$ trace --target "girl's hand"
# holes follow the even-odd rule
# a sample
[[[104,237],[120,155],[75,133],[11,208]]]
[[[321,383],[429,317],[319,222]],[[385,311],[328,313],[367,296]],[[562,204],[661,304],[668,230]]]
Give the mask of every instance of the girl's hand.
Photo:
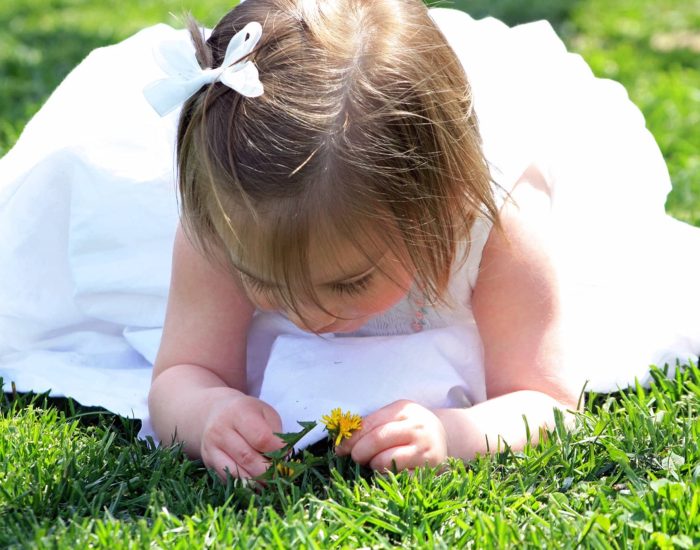
[[[279,415],[271,406],[260,400],[240,393],[235,392],[213,402],[210,407],[208,417],[205,423],[201,441],[201,456],[206,466],[215,470],[221,479],[225,481],[227,472],[237,478],[253,478],[261,475],[268,469],[270,462],[263,454],[283,448],[284,442],[273,434],[281,432],[282,426]]]
[[[366,465],[375,470],[410,470],[424,466],[437,466],[447,459],[447,435],[442,423],[433,412],[411,401],[400,400],[382,408],[363,419],[363,428],[336,448],[336,453],[341,456],[349,454],[355,462]]]

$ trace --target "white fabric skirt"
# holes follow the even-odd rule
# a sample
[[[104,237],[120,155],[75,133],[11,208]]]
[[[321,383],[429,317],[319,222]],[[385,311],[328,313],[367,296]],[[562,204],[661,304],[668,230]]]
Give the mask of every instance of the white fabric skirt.
[[[13,149],[0,162],[0,376],[21,391],[50,391],[130,417],[147,419],[146,395],[161,333],[170,276],[172,243],[178,217],[174,175],[175,113],[161,119],[142,98],[143,86],[162,75],[150,54],[155,43],[175,37],[187,41],[185,33],[160,24],[144,30],[120,44],[95,50],[68,76],[28,125]],[[619,84],[595,78],[580,57],[568,53],[549,25],[542,22],[509,28],[495,19],[476,21],[462,13],[438,8],[431,12],[464,64],[472,85],[486,153],[498,182],[508,189],[531,161],[545,168],[552,197],[552,226],[565,303],[569,312],[569,343],[578,358],[567,371],[575,384],[590,379],[589,387],[603,392],[648,376],[648,365],[694,360],[700,352],[700,295],[696,284],[700,265],[700,230],[666,217],[663,207],[670,184],[664,161],[640,114]],[[281,410],[286,428],[324,412],[297,408],[315,399],[364,413],[400,396],[432,406],[459,405],[453,372],[426,373],[431,354],[449,358],[468,343],[423,336],[417,353],[391,349],[392,344],[377,346],[377,365],[388,358],[403,356],[401,395],[386,393],[396,369],[359,369],[339,380],[295,370],[289,349],[305,337],[284,325],[251,335],[254,356],[278,365],[262,380],[262,365],[251,373],[252,385]],[[484,398],[483,372],[472,369],[475,380],[463,382],[479,390],[470,397]],[[280,340],[275,352],[273,343],[280,332],[294,336]],[[464,352],[479,355],[477,341]]]
[[[700,353],[700,230],[665,215],[664,206],[671,184],[664,159],[640,112],[618,82],[596,78],[581,56],[569,53],[546,21],[509,28],[493,17],[478,21],[452,10],[435,9],[431,12],[463,63],[472,84],[476,111],[480,121],[486,155],[494,166],[496,177],[507,189],[533,160],[544,170],[552,199],[550,224],[568,322],[568,345],[574,352],[567,371],[574,386],[589,380],[587,388],[606,392],[633,383],[636,378],[647,382],[650,363],[658,366],[695,361]]]

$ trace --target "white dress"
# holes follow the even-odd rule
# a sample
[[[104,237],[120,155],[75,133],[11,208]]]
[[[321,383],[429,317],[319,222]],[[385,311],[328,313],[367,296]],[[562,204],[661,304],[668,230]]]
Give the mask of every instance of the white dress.
[[[177,112],[160,119],[142,97],[143,86],[162,76],[150,53],[155,43],[175,37],[187,41],[185,32],[158,24],[116,45],[95,50],[69,75],[29,124],[13,149],[0,162],[0,376],[22,391],[48,391],[73,397],[85,405],[99,405],[122,415],[147,419],[146,395],[163,322],[170,274],[172,242],[177,222],[173,149]],[[595,78],[581,57],[569,53],[545,21],[509,28],[495,19],[474,20],[462,12],[436,8],[430,12],[461,59],[471,82],[486,154],[498,183],[508,190],[533,160],[544,168],[550,188],[557,265],[569,317],[569,343],[578,359],[567,370],[570,381],[602,392],[648,377],[648,365],[692,361],[700,354],[700,296],[696,283],[700,265],[700,230],[666,217],[663,204],[671,185],[663,158],[641,115],[619,83]],[[249,388],[280,410],[286,429],[294,429],[296,420],[313,420],[339,405],[363,414],[401,397],[430,406],[463,406],[485,399],[482,350],[469,301],[490,226],[480,219],[472,231],[469,259],[451,281],[461,304],[451,311],[427,308],[412,296],[350,337],[320,338],[304,334],[279,315],[257,314],[249,340]]]

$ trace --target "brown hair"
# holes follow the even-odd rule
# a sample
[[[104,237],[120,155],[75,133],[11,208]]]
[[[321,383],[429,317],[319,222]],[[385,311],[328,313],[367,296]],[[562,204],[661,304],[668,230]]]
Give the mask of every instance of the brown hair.
[[[317,301],[309,275],[308,250],[312,239],[328,232],[330,239],[347,239],[363,251],[368,241],[406,252],[403,259],[429,299],[445,302],[449,277],[458,261],[459,242],[466,242],[474,217],[482,215],[499,224],[488,168],[483,156],[468,83],[460,63],[420,0],[248,0],[225,15],[205,43],[196,27],[192,31],[200,63],[205,67],[219,67],[231,37],[252,20],[263,24],[262,38],[250,57],[258,67],[265,90],[263,96],[247,99],[219,82],[204,88],[183,105],[178,134],[179,187],[184,226],[196,244],[209,253],[224,251],[234,267],[254,255],[265,258],[266,278],[279,282],[281,302],[296,309],[295,293],[300,290]]]

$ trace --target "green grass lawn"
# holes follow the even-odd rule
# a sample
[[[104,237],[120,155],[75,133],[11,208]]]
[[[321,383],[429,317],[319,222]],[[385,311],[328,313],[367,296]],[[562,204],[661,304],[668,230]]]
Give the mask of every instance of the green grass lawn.
[[[99,413],[64,411],[40,398],[30,405],[26,398],[1,404],[0,429],[0,545],[48,548],[133,548],[272,547],[281,548],[358,547],[501,548],[509,547],[616,548],[698,548],[700,537],[700,370],[694,367],[669,380],[660,375],[649,391],[640,388],[615,396],[597,396],[590,400],[574,431],[553,430],[548,441],[518,453],[507,451],[465,464],[455,461],[448,471],[421,470],[414,475],[375,476],[321,449],[314,454],[316,462],[299,472],[295,479],[278,478],[258,493],[237,483],[222,484],[199,465],[187,460],[176,450],[153,449],[152,445],[134,441],[135,423]]]
[[[5,397],[0,403],[0,547],[77,548],[92,546],[104,548],[303,547],[491,547],[696,548],[700,546],[700,369],[692,367],[668,380],[658,374],[650,390],[636,388],[620,394],[593,396],[572,432],[556,429],[547,441],[516,454],[508,450],[464,464],[455,461],[447,472],[421,471],[414,475],[376,476],[319,448],[294,480],[276,479],[261,493],[237,483],[221,484],[198,463],[187,460],[177,449],[159,449],[134,439],[138,423],[60,400]],[[668,161],[675,188],[666,206],[677,217],[700,226],[700,30],[699,0],[568,0],[527,2],[466,0],[457,3],[481,15],[491,12],[513,23],[549,16],[572,49],[583,54],[598,75],[621,80],[643,112]],[[118,41],[147,24],[174,21],[169,12],[181,13],[188,7],[206,24],[213,24],[231,1],[199,0],[191,4],[150,0],[25,0],[0,4],[0,155],[10,148],[26,122],[70,69],[93,48]]]

